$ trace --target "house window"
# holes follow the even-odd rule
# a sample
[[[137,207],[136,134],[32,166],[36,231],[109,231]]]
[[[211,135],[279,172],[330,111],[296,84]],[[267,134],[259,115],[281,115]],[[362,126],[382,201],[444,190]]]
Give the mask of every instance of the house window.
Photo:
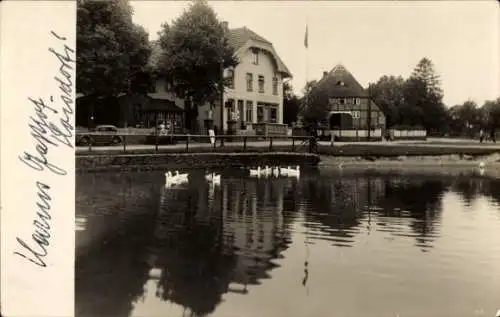
[[[273,93],[274,95],[278,95],[278,79],[275,75],[275,77],[273,77]]]
[[[360,111],[353,111],[352,113],[352,117],[355,119],[359,119],[360,117]]]
[[[259,75],[258,78],[259,89],[259,93],[264,93],[264,86],[265,84],[264,77],[263,75]]]
[[[355,103],[356,105],[360,105],[360,98],[355,98]]]
[[[262,106],[258,106],[257,109],[257,122],[260,123],[264,121],[264,110]]]
[[[233,116],[234,108],[234,104],[233,106],[234,101],[232,99],[227,101],[226,102],[225,104],[226,108],[226,113],[227,117],[226,120],[229,121],[233,120],[234,114]]]
[[[277,121],[277,108],[275,107],[271,107],[270,110],[270,120],[268,120],[272,123],[276,123]]]
[[[227,79],[229,88],[234,89],[234,79],[235,73],[234,75],[234,70],[230,69],[229,71],[228,69],[228,74]]]
[[[341,98],[339,99],[339,103],[343,105],[344,103],[345,105],[345,99]]]
[[[251,101],[246,101],[246,116],[245,118],[246,122],[253,122],[253,102]]]
[[[253,50],[252,53],[253,63],[254,65],[258,65],[259,63],[259,51],[257,50]]]
[[[253,74],[251,73],[247,73],[246,76],[246,80],[247,90],[248,92],[252,92],[253,90]]]

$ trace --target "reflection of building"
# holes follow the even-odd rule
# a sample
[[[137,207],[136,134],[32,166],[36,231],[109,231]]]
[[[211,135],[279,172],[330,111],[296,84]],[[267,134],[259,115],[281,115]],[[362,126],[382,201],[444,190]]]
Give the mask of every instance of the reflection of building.
[[[269,277],[267,272],[277,265],[271,261],[278,258],[280,253],[287,247],[290,233],[287,228],[291,220],[284,213],[283,207],[284,187],[288,180],[278,180],[261,182],[256,180],[242,180],[238,182],[234,180],[223,185],[222,194],[223,209],[224,225],[224,233],[232,238],[231,242],[232,246],[236,251],[237,259],[232,282],[239,284],[250,284],[259,283],[260,279]]]
[[[318,238],[332,240],[336,246],[352,246],[357,235],[361,234],[364,226],[368,234],[374,226],[375,230],[397,236],[406,236],[413,237],[416,241],[418,246],[425,250],[432,246],[432,242],[436,237],[436,222],[441,210],[441,196],[447,185],[442,180],[420,179],[401,177],[387,177],[363,175],[364,176],[345,176],[341,179],[336,180],[326,179],[318,179],[302,183],[300,190],[302,198],[312,212],[306,214],[307,226],[321,234]]]
[[[329,72],[325,72],[314,88],[326,92],[329,105],[327,121],[328,128],[333,133],[343,139],[365,139],[368,135],[368,129],[371,128],[371,137],[376,137],[380,138],[386,123],[384,114],[380,109],[373,101],[365,90],[357,81],[351,73],[343,65],[337,65]]]
[[[221,186],[212,186],[194,178],[189,185],[183,188],[162,188],[159,207],[155,221],[153,233],[147,248],[148,255],[146,261],[149,267],[150,277],[145,286],[150,294],[185,307],[197,317],[211,313],[222,299],[223,294],[229,292],[246,293],[246,285],[259,283],[261,279],[268,277],[268,271],[277,266],[273,262],[286,247],[290,240],[287,226],[292,220],[283,214],[283,202],[284,190],[290,186],[288,179],[257,183],[253,180],[222,180]]]
[[[344,247],[348,247],[352,246],[355,236],[359,233],[359,229],[362,219],[369,216],[363,213],[383,192],[382,181],[375,179],[369,179],[357,177],[347,177],[335,180],[318,178],[309,180],[301,185],[302,199],[304,199],[312,212],[305,214],[307,221],[306,227],[323,233],[319,238],[323,239],[325,234],[337,246]]]

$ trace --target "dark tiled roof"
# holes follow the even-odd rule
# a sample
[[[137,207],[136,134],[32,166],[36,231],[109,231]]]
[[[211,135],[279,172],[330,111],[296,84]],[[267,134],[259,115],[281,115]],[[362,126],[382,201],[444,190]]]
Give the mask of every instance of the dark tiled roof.
[[[246,44],[250,39],[253,40],[262,42],[271,45],[273,44],[264,38],[253,31],[245,27],[240,28],[230,29],[228,37],[229,43],[236,50],[240,48]]]
[[[339,64],[332,69],[329,73],[321,78],[317,84],[317,87],[323,87],[327,89],[330,98],[337,97],[368,97],[368,94],[365,90],[348,70],[343,66]]]
[[[173,101],[162,99],[149,98],[149,102],[145,103],[144,111],[157,111],[176,112],[183,112],[183,109],[177,107]]]
[[[276,57],[276,61],[278,65],[278,70],[286,75],[286,76],[291,77],[291,73],[276,52],[271,42],[246,27],[230,29],[228,35],[228,41],[231,46],[236,50],[242,47],[250,40],[260,42],[266,44],[270,47],[270,52]],[[158,63],[162,53],[162,49],[158,41],[151,41],[152,52],[149,60],[148,65],[151,69],[156,70],[159,63]]]
[[[246,27],[242,27],[229,30],[228,40],[230,45],[236,50],[242,47],[250,40],[266,44],[270,47],[270,51],[276,58],[276,62],[278,67],[278,71],[284,73],[286,76],[291,77],[291,73],[279,56],[275,50],[271,42],[259,35],[253,31]]]

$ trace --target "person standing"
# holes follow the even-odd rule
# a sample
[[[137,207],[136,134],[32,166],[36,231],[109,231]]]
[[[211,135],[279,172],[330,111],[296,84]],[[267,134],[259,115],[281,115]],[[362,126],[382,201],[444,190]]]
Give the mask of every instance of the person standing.
[[[495,128],[492,128],[490,134],[490,138],[492,141],[492,142],[496,143],[496,137]]]
[[[484,131],[481,127],[479,134],[479,137],[480,143],[483,143],[484,137]]]

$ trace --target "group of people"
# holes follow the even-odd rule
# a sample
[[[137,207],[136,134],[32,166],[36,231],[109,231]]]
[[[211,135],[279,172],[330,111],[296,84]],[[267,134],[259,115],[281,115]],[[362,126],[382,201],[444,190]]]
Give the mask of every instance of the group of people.
[[[480,143],[483,143],[483,141],[487,141],[488,140],[485,135],[485,132],[482,128],[479,133],[479,137]],[[496,143],[495,129],[491,129],[489,135],[489,140],[490,140],[495,143]]]

